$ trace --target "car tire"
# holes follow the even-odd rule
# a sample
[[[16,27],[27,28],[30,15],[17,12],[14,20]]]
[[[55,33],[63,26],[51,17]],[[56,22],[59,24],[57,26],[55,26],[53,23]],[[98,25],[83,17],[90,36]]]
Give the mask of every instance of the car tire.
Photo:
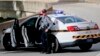
[[[49,36],[52,38],[51,41],[51,52],[54,53],[58,52],[62,50],[62,48],[61,48],[57,38],[53,36]]]
[[[92,45],[91,43],[85,44],[87,43],[83,44],[80,44],[79,47],[82,51],[86,51],[91,50],[89,49],[93,46]]]
[[[10,34],[5,34],[5,36],[3,38],[3,45],[5,49],[5,50],[10,51],[16,50],[16,47],[13,47],[11,44],[11,39]]]

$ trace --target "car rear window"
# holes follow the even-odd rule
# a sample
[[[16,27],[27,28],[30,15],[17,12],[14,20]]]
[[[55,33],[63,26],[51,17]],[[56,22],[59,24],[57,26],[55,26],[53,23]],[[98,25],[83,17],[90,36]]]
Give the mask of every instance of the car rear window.
[[[66,16],[62,17],[57,17],[57,19],[64,23],[70,23],[83,22],[87,20],[85,20],[77,17],[71,16]]]

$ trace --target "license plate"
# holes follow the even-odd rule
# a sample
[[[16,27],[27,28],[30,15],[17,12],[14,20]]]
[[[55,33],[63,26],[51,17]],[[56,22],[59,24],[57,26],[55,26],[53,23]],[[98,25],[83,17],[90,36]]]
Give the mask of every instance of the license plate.
[[[93,39],[87,39],[87,42],[93,42]]]

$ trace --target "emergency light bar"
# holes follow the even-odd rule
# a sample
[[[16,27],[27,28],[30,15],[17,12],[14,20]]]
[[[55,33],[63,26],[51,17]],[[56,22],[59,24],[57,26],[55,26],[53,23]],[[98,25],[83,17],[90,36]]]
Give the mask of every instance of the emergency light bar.
[[[54,9],[53,14],[63,14],[65,13],[61,10],[55,10]]]

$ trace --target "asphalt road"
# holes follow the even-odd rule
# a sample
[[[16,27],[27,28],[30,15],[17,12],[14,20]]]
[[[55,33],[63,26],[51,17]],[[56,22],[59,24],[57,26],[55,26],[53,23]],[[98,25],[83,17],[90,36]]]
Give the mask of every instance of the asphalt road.
[[[66,48],[61,51],[62,52],[49,54],[44,54],[40,53],[40,50],[38,49],[30,48],[24,49],[26,48],[22,49],[19,49],[15,51],[6,51],[2,48],[1,50],[0,48],[0,56],[100,56],[100,43],[94,45],[93,46],[90,51],[84,52],[83,52],[77,47]]]

